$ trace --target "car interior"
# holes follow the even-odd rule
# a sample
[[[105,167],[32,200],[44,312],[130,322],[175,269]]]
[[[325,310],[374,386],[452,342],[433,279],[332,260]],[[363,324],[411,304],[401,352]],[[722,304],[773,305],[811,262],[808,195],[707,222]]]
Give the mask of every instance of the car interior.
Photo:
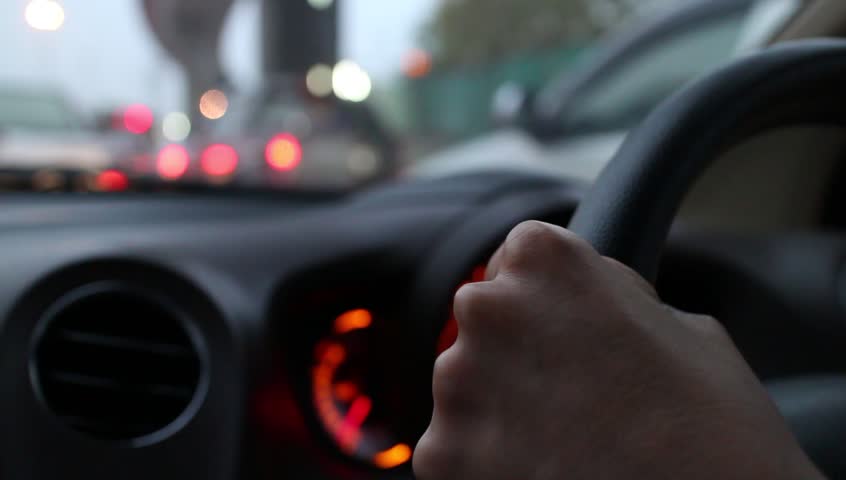
[[[846,67],[846,6],[838,0],[809,0],[764,50],[730,62],[664,100],[630,135],[602,173],[592,182],[536,172],[489,171],[436,178],[398,180],[352,192],[211,190],[80,194],[7,193],[0,204],[0,411],[0,479],[412,479],[410,458],[432,415],[431,378],[434,360],[456,337],[451,301],[460,285],[483,278],[486,261],[511,229],[524,220],[539,220],[570,228],[603,254],[620,260],[654,282],[663,301],[680,309],[712,315],[722,322],[791,425],[804,448],[830,479],[846,478],[846,263],[846,169],[846,114],[841,103]]]

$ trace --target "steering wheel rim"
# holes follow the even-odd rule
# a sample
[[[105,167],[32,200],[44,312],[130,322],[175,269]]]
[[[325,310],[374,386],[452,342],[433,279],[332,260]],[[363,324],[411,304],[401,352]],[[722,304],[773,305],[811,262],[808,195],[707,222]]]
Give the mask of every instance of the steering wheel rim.
[[[808,40],[782,45],[737,61],[692,84],[663,103],[630,135],[578,207],[569,228],[590,242],[600,253],[625,263],[654,283],[664,244],[675,216],[685,195],[704,171],[723,151],[763,130],[798,124],[827,124],[846,125],[846,111],[832,101],[842,89],[846,75],[846,40]]]

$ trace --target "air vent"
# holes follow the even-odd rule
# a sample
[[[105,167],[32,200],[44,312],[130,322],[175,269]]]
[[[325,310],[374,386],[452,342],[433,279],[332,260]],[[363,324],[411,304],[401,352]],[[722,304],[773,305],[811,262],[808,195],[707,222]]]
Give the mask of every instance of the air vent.
[[[37,340],[32,372],[35,383],[49,409],[75,429],[102,438],[120,440],[136,439],[161,431],[183,415],[197,392],[202,373],[201,357],[179,314],[161,301],[138,290],[120,286],[96,285],[79,289],[58,302],[43,319],[42,333]]]

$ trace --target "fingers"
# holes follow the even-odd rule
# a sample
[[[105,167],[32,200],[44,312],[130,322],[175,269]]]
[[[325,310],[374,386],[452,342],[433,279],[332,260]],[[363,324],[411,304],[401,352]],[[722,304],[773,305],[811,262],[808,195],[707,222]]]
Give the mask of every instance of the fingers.
[[[553,225],[535,221],[523,222],[513,229],[492,257],[487,269],[485,282],[468,284],[459,289],[455,296],[454,311],[459,328],[468,343],[480,349],[486,342],[488,348],[506,348],[523,338],[533,322],[548,316],[549,309],[545,307],[551,303],[568,304],[576,298],[588,295],[590,290],[600,283],[599,268],[626,268],[621,265],[606,266],[597,252],[585,241],[566,229]],[[641,279],[645,288],[649,285]],[[629,271],[626,275],[636,275]]]
[[[468,430],[464,425],[468,423],[467,419],[472,417],[473,407],[477,402],[473,401],[474,397],[463,393],[466,387],[464,381],[470,373],[466,366],[460,365],[461,359],[460,350],[454,345],[440,356],[436,362],[433,380],[433,388],[434,408],[431,422],[427,430],[417,444],[413,457],[413,468],[418,478],[437,480],[455,478],[454,473],[462,470],[465,459],[461,454],[463,448],[460,444],[465,440],[463,433]]]
[[[504,243],[497,248],[497,249],[489,261],[486,269],[485,280],[490,281],[496,278],[499,272],[500,266],[502,259],[502,255]]]
[[[433,416],[429,427],[416,447],[413,460],[413,467],[417,478],[423,480],[442,480],[474,478],[473,472],[480,463],[491,462],[487,459],[474,461],[481,438],[489,437],[494,424],[488,420],[497,414],[492,411],[492,399],[508,387],[501,382],[502,369],[497,367],[495,362],[479,350],[466,345],[465,341],[460,339],[453,346],[438,357],[434,369],[432,390],[434,403]]]
[[[590,245],[570,231],[555,225],[534,221],[527,221],[514,228],[492,257],[486,271],[486,280],[490,281],[497,278],[501,272],[518,272],[527,270],[537,274],[546,271],[559,272],[572,269],[585,263],[578,260],[589,260],[598,255]],[[658,295],[653,285],[632,269],[618,260],[608,257],[603,257],[609,267],[613,270],[612,275],[624,275],[652,297],[658,300]],[[578,261],[575,265],[571,261]]]
[[[508,294],[502,287],[501,283],[485,282],[464,285],[455,293],[453,309],[460,333],[465,334],[465,340],[489,333],[507,331],[510,324],[507,320],[503,310],[505,298]]]
[[[503,426],[497,419],[510,412],[519,431],[535,429],[521,426],[520,418],[529,411],[529,399],[541,398],[549,386],[542,380],[547,374],[559,381],[564,373],[583,369],[583,364],[570,356],[574,351],[593,350],[580,345],[597,334],[605,305],[593,302],[609,275],[624,275],[629,282],[636,281],[639,289],[651,288],[647,282],[619,263],[605,260],[585,241],[563,228],[539,222],[525,222],[514,228],[490,260],[484,282],[463,285],[456,293],[453,309],[460,333],[458,341],[437,359],[434,369],[432,390],[434,402],[433,417],[429,428],[417,446],[413,467],[420,480],[445,480],[463,478],[479,478],[479,465],[491,465],[506,461],[493,453],[505,438],[493,426]],[[500,478],[521,478],[497,472]]]
[[[478,412],[481,406],[475,394],[485,388],[487,382],[482,378],[480,364],[481,360],[478,355],[474,355],[468,351],[463,341],[459,341],[449,349],[439,356],[434,366],[432,391],[436,413],[438,417],[446,417],[452,420],[456,421],[462,418],[467,418],[474,412]]]
[[[453,441],[445,441],[442,427],[437,426],[439,416],[435,415],[430,426],[419,441],[415,449],[412,461],[416,478],[422,480],[448,480],[461,478],[460,472],[465,470],[464,466],[466,458],[463,454],[462,446]],[[455,438],[451,433],[447,438]]]
[[[598,255],[588,243],[568,230],[558,226],[537,221],[528,221],[520,224],[513,229],[492,257],[489,263],[486,275],[488,281],[495,279],[501,274],[546,274],[560,272],[576,265],[585,265],[585,261]]]

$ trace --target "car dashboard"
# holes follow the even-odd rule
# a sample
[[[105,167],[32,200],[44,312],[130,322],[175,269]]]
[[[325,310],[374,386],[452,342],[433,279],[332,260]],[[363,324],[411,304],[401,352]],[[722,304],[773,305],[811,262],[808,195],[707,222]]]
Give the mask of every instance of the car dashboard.
[[[179,195],[10,195],[0,216],[0,372],[2,420],[0,431],[0,478],[231,479],[235,478],[348,479],[411,478],[410,459],[414,444],[427,425],[431,410],[431,367],[438,352],[448,347],[457,333],[450,311],[451,297],[461,284],[483,278],[485,262],[513,225],[533,218],[565,226],[586,189],[582,184],[539,176],[494,173],[398,184],[340,197]],[[721,316],[757,372],[766,379],[846,367],[836,345],[843,331],[830,325],[843,311],[827,297],[815,303],[817,322],[801,323],[797,315],[813,293],[786,295],[759,238],[689,234],[681,230],[670,240],[658,289],[671,304]],[[814,251],[821,265],[846,253],[837,237],[805,239],[802,232],[779,239],[767,238],[768,251],[787,259]],[[838,269],[813,275],[837,283]],[[786,259],[783,275],[798,274]]]

